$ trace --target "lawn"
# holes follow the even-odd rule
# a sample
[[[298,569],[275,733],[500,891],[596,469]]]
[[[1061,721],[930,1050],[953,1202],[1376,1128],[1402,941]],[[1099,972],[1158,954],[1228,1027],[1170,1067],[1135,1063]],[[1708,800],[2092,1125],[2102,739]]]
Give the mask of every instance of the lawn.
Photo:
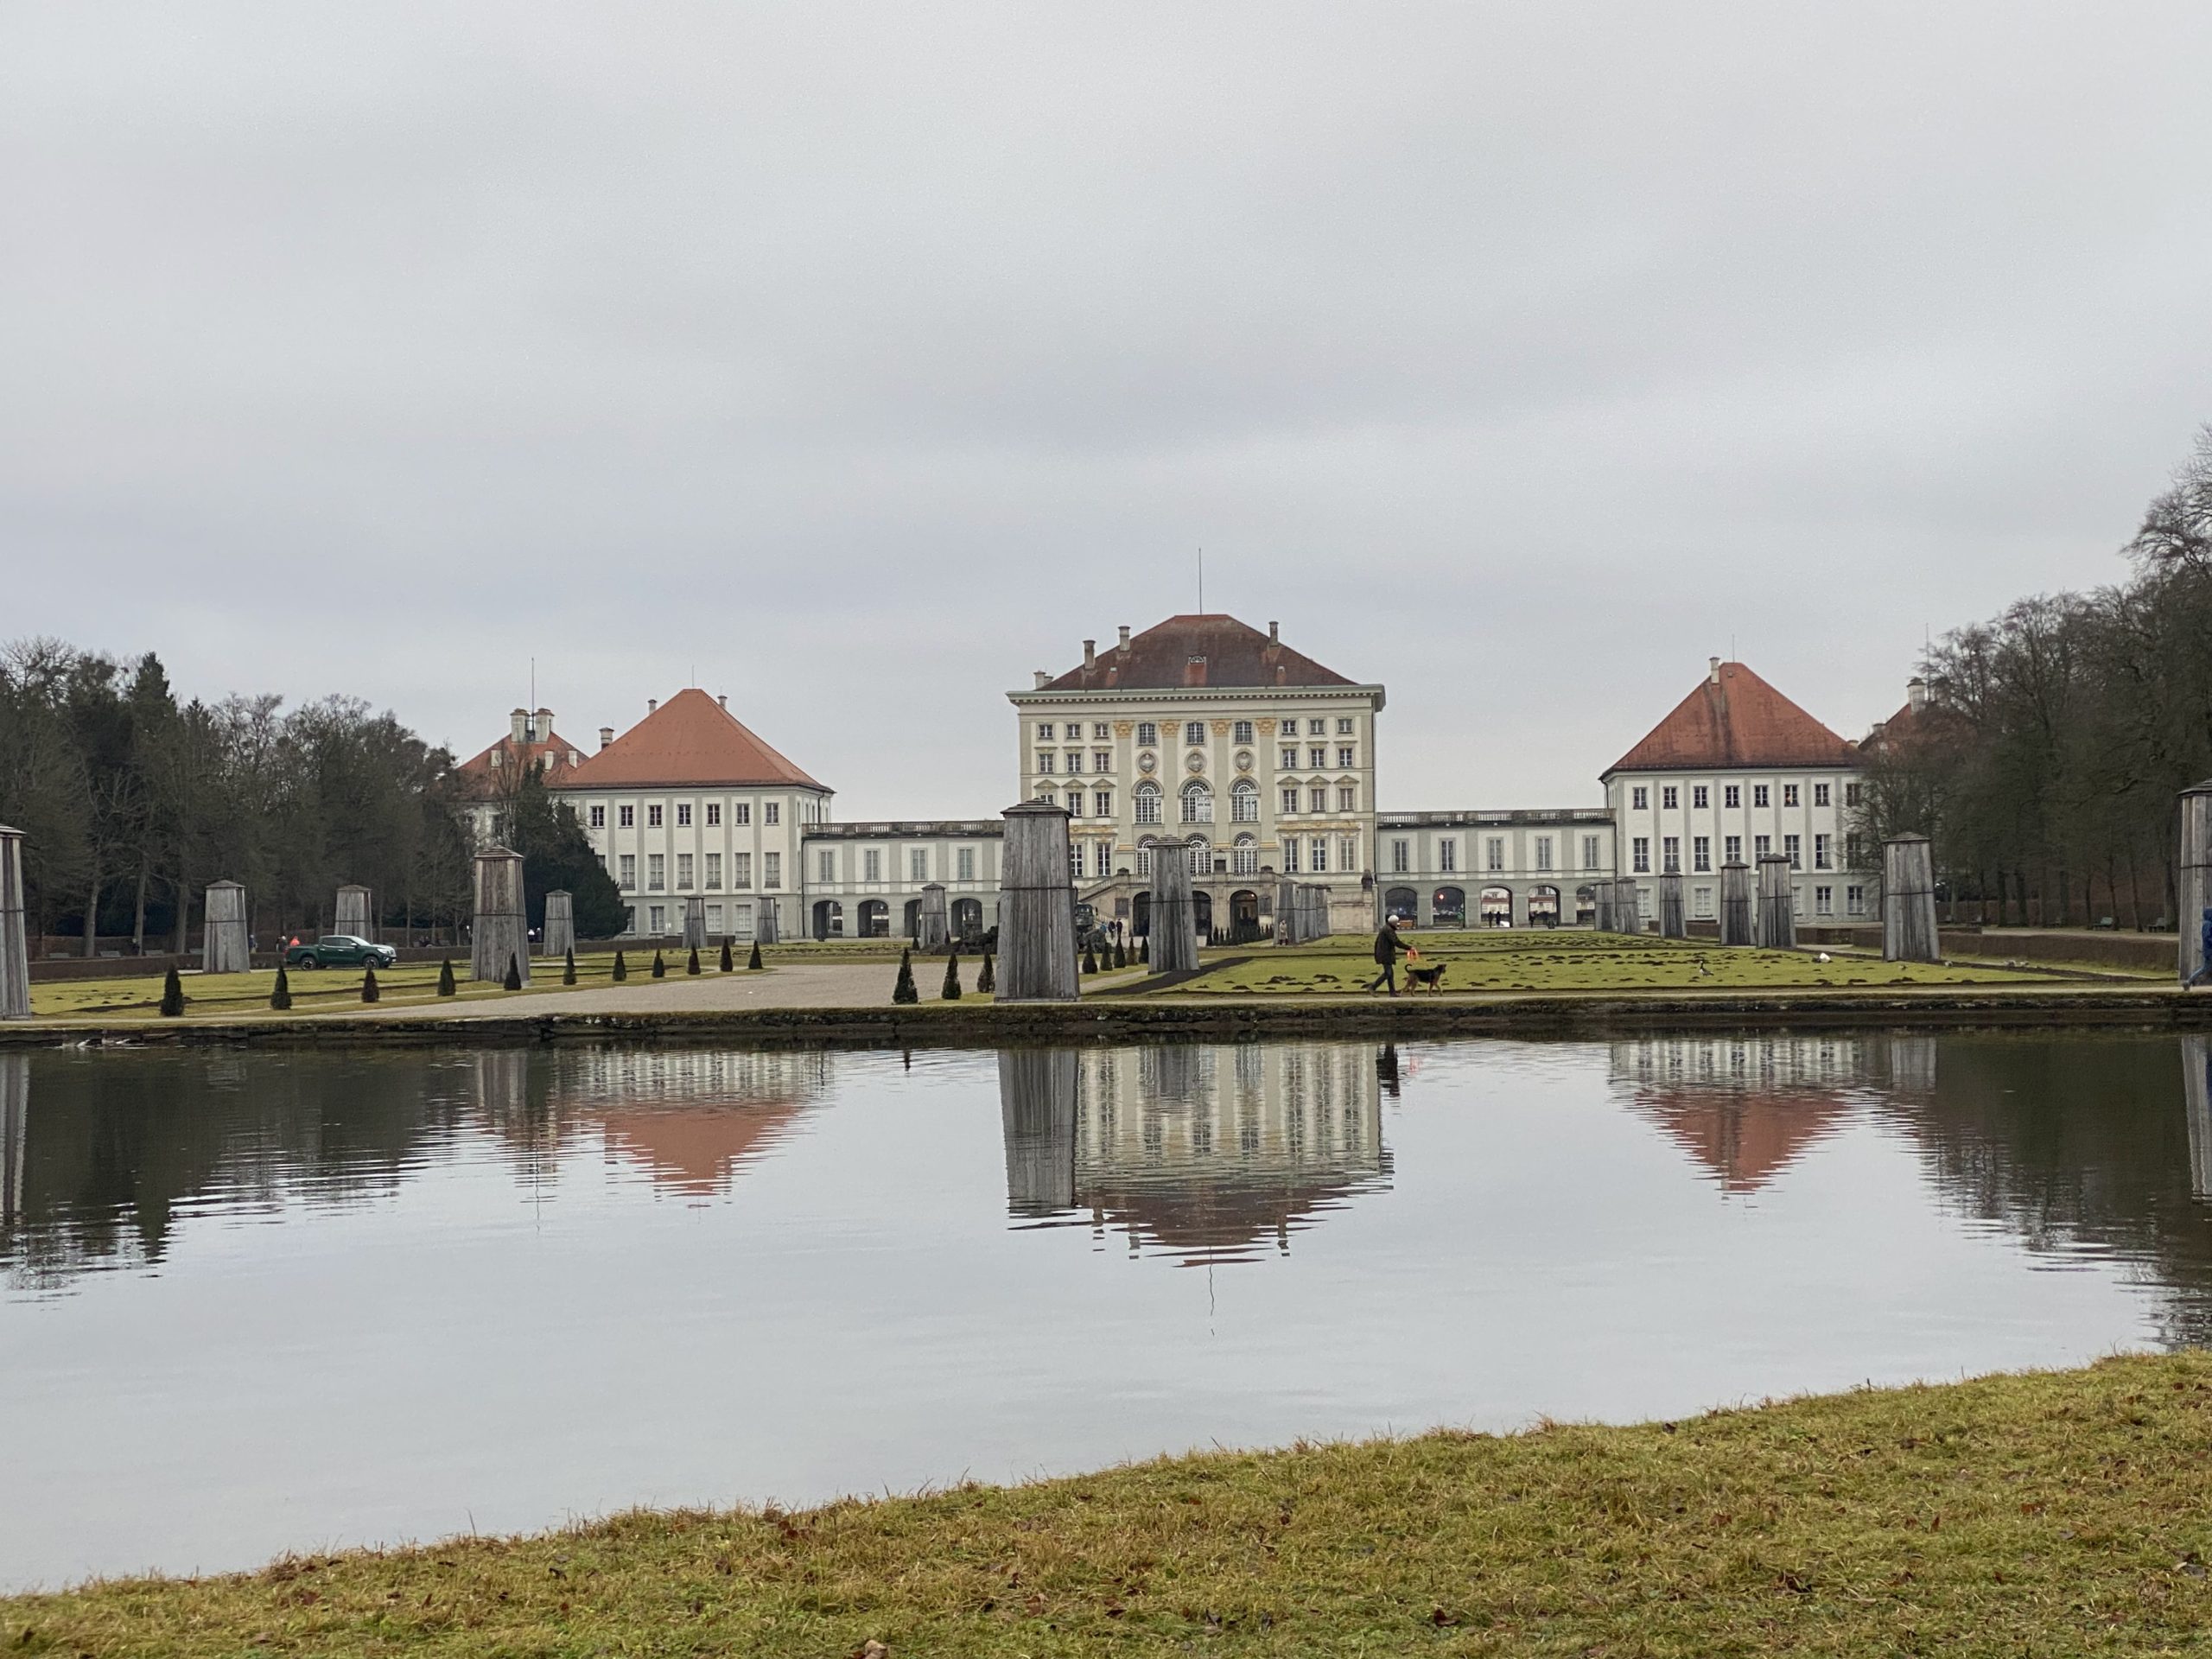
[[[641,1514],[529,1539],[467,1538],[410,1552],[303,1555],[244,1577],[111,1582],[60,1595],[0,1600],[5,1652],[127,1656],[474,1655],[1052,1656],[1247,1655],[2107,1655],[2201,1651],[2212,1639],[2212,1356],[2192,1352],[2110,1360],[2087,1370],[1828,1396],[1630,1427],[1548,1426],[1508,1437],[1465,1433],[1175,1459],[1009,1489],[963,1486],[922,1498],[844,1502],[811,1511]]]
[[[1577,931],[1484,931],[1406,932],[1420,966],[1444,965],[1446,992],[1476,993],[1663,989],[1778,989],[1825,987],[2051,983],[2063,976],[2005,967],[1998,963],[1940,964],[1887,963],[1874,957],[1833,952],[1825,963],[1818,951],[1726,949],[1709,941],[1675,941]],[[1376,974],[1370,936],[1343,936],[1291,948],[1259,947],[1247,959],[1225,964],[1174,988],[1169,995],[1305,995],[1357,992]]]

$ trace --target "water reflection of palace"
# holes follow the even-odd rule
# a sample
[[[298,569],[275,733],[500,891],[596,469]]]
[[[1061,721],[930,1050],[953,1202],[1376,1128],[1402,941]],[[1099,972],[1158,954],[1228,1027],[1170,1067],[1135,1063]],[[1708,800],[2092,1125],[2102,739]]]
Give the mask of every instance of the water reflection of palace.
[[[1241,1259],[1265,1243],[1287,1251],[1291,1236],[1360,1192],[1388,1185],[1391,1166],[1381,1134],[1381,1093],[1376,1051],[1366,1045],[1314,1043],[1220,1046],[1166,1045],[1138,1049],[1005,1051],[998,1058],[1010,1209],[1017,1217],[1073,1220],[1124,1231],[1133,1251],[1151,1246],[1192,1262]]]

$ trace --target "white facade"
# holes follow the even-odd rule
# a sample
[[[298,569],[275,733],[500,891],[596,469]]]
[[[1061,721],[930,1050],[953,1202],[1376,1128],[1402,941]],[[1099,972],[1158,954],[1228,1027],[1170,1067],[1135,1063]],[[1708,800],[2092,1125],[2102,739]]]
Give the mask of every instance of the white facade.
[[[945,889],[948,926],[955,940],[972,938],[997,926],[1003,819],[950,821],[868,822],[814,826],[803,840],[803,874],[806,931],[811,938],[914,938],[925,887],[936,884]]]
[[[1876,914],[1876,883],[1847,827],[1849,809],[1858,806],[1860,780],[1855,771],[1840,767],[1614,772],[1605,779],[1608,810],[1618,828],[1622,874],[1648,878],[1672,869],[1683,874],[1685,914],[1690,920],[1712,920],[1719,916],[1719,868],[1732,859],[1752,866],[1765,853],[1781,854],[1790,861],[1795,913],[1800,925],[1863,921]],[[1639,884],[1640,913],[1655,916],[1656,891],[1648,880]]]
[[[1376,829],[1376,879],[1385,912],[1423,926],[1501,925],[1522,927],[1573,925],[1592,913],[1591,883],[1614,876],[1618,868],[1614,823],[1605,809],[1573,809],[1382,813]]]
[[[709,936],[748,940],[754,937],[761,901],[779,902],[779,935],[791,938],[798,931],[803,886],[798,858],[805,833],[828,818],[830,793],[788,787],[741,791],[711,791],[693,787],[635,787],[616,791],[563,790],[631,912],[627,934],[653,938],[681,933],[686,898],[702,895]]]

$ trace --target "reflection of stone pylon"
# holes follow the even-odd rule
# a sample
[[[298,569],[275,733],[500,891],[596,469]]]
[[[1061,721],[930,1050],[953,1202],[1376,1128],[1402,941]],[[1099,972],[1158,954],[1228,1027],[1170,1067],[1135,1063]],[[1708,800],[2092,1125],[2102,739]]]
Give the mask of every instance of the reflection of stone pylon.
[[[22,1212],[29,1075],[29,1056],[19,1054],[0,1054],[0,1238],[9,1237]]]
[[[2184,1101],[2192,1196],[2200,1202],[2212,1202],[2212,1040],[2202,1035],[2190,1035],[2181,1038],[2183,1071]]]
[[[1071,1050],[1001,1050],[998,1058],[1009,1211],[1018,1217],[1058,1213],[1073,1208],[1075,1194],[1077,1056]]]

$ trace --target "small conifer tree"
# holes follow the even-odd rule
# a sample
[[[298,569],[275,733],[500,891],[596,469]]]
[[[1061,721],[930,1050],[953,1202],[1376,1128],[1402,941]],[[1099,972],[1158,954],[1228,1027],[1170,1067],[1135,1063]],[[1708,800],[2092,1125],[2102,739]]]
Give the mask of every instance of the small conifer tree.
[[[625,955],[619,948],[612,969],[612,978],[616,983],[626,981],[628,972]]]
[[[1148,965],[1148,936],[1140,939],[1138,960],[1141,965]]]
[[[757,939],[753,944],[747,963],[748,971],[760,971],[765,968],[760,944]]]
[[[276,1011],[289,1011],[292,1006],[287,968],[281,960],[270,1001],[270,1009]]]
[[[1129,965],[1126,943],[1117,936],[1113,945],[1113,963],[1116,969],[1125,969]]]
[[[442,997],[452,996],[457,994],[457,987],[451,960],[448,958],[442,961],[435,993]]]
[[[574,950],[572,947],[564,952],[563,983],[573,987],[577,982],[577,971]]]
[[[993,953],[986,950],[978,975],[975,988],[978,994],[995,994],[995,968]]]
[[[685,973],[690,976],[698,976],[702,971],[702,966],[698,951],[696,947],[690,950]]]
[[[1087,944],[1082,959],[1082,972],[1086,975],[1096,975],[1099,971],[1099,964],[1094,948]]]
[[[365,965],[365,976],[360,989],[360,1000],[365,1004],[373,1004],[380,1000],[380,989],[376,976],[374,967],[372,963]]]
[[[963,995],[958,969],[959,960],[957,949],[949,952],[945,976],[941,994],[943,1000],[957,1000]]]
[[[725,974],[733,971],[734,965],[732,951],[728,940],[725,938],[721,944],[719,962],[719,971]]]
[[[159,1014],[165,1017],[180,1017],[184,1012],[185,1000],[177,968],[172,963],[166,972],[159,1007]]]
[[[651,976],[656,979],[665,977],[666,967],[661,950],[656,949],[651,968]]]
[[[912,973],[911,961],[911,950],[902,949],[901,957],[892,999],[895,1005],[918,1004],[918,995]]]
[[[522,988],[522,976],[518,956],[511,952],[510,959],[503,982],[503,988],[509,991],[519,991]]]

